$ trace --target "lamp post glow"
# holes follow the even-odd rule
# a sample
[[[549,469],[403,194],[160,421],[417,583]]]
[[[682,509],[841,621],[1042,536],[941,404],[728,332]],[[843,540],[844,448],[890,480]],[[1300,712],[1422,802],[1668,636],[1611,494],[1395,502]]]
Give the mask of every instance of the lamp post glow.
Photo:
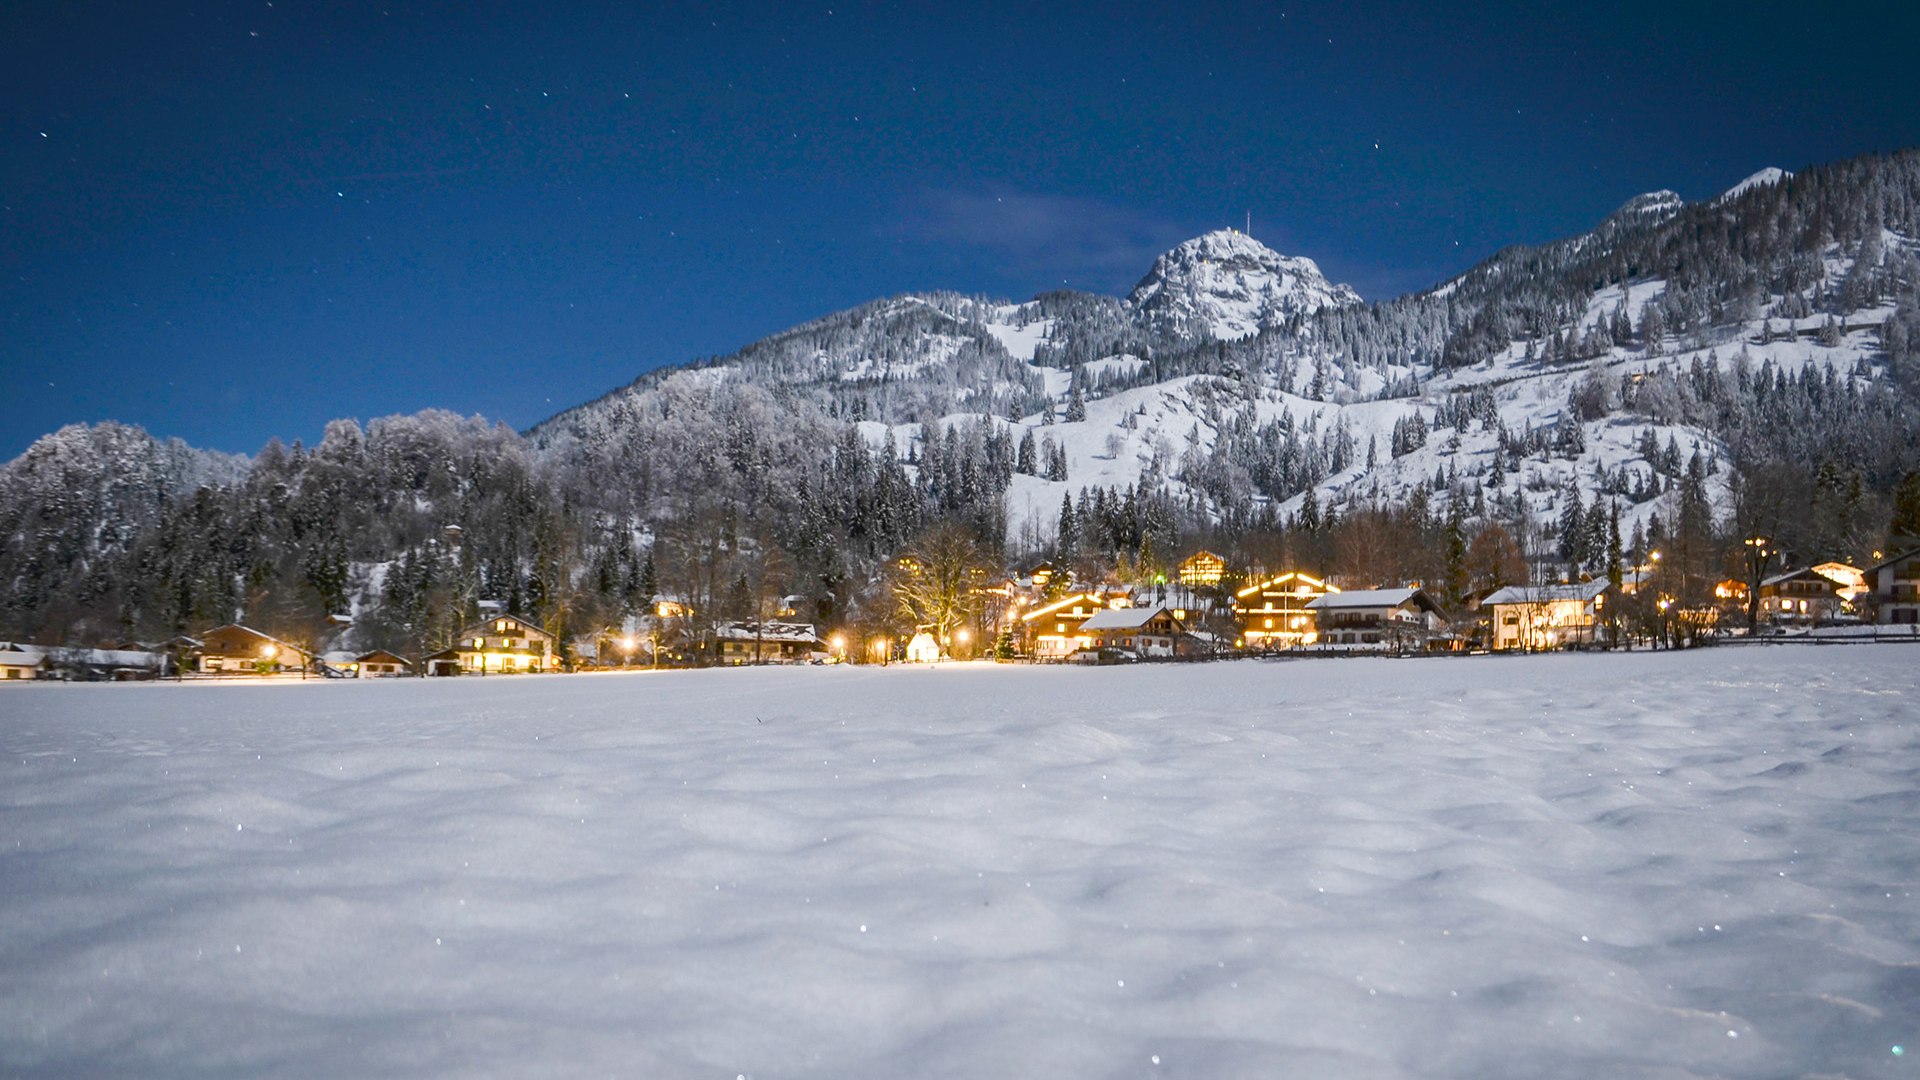
[[[1768,537],[1755,535],[1743,541],[1748,553],[1749,567],[1748,625],[1749,637],[1756,633],[1759,608],[1759,591],[1761,577],[1773,554]]]

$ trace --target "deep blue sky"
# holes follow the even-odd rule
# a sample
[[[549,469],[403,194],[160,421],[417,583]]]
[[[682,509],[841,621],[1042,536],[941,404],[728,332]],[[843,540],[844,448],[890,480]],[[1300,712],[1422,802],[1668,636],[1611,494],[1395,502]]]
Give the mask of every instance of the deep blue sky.
[[[360,3],[307,0],[103,3],[14,1],[0,19],[0,460],[64,423],[114,418],[211,448],[252,452],[271,436],[315,442],[326,420],[443,407],[525,426],[659,365],[727,351],[804,319],[899,291],[940,287],[1017,298],[1062,286],[1122,294],[1173,242],[1253,216],[1254,235],[1379,299],[1435,283],[1508,243],[1541,241],[1583,230],[1633,194],[1663,187],[1706,198],[1766,164],[1789,167],[1920,143],[1917,5],[1632,5],[1573,11],[1551,4],[1233,6],[764,4],[646,10],[619,4]]]

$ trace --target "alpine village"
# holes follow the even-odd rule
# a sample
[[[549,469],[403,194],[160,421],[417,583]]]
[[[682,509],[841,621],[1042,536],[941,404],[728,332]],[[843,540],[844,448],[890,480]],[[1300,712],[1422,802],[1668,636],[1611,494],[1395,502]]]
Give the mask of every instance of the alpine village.
[[[949,293],[905,294],[821,318],[722,356],[663,370],[523,431],[442,412],[330,423],[317,445],[271,443],[251,458],[199,450],[114,422],[64,427],[0,469],[0,681],[244,677],[476,676],[714,665],[1179,661],[1239,658],[1920,642],[1920,151],[1788,171],[1768,168],[1711,201],[1639,195],[1585,234],[1540,247],[1510,247],[1431,290],[1374,303],[1237,229],[1205,234],[1162,255],[1127,298],[1058,291],[1018,303]]]

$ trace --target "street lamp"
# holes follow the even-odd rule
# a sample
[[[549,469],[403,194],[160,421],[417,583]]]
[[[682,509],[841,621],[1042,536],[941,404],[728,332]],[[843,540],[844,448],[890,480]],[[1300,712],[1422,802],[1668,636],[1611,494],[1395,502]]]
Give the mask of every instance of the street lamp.
[[[623,666],[631,667],[631,662],[632,654],[637,645],[636,639],[633,635],[627,634],[621,640],[621,646],[625,655]]]
[[[1768,538],[1756,535],[1745,539],[1743,543],[1747,550],[1749,563],[1748,629],[1750,637],[1756,632],[1759,606],[1759,590],[1761,576],[1773,554]]]

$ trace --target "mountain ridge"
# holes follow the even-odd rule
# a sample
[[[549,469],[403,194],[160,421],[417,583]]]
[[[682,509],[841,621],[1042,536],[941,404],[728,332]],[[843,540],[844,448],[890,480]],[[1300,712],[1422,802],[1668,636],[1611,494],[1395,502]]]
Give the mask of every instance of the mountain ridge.
[[[907,293],[824,315],[721,356],[651,372],[523,432],[438,412],[332,424],[316,448],[270,446],[253,460],[217,462],[154,440],[64,430],[0,469],[0,630],[25,637],[42,625],[182,627],[224,611],[370,611],[370,641],[419,623],[416,604],[449,581],[528,613],[566,611],[581,588],[605,605],[636,590],[646,562],[711,608],[728,580],[764,574],[763,554],[839,606],[864,604],[888,560],[932,522],[957,521],[1006,555],[1135,566],[1199,541],[1255,567],[1288,561],[1369,580],[1431,578],[1435,520],[1458,518],[1474,536],[1500,528],[1534,564],[1590,565],[1594,546],[1566,539],[1605,510],[1628,536],[1761,527],[1793,550],[1852,558],[1920,446],[1920,154],[1908,150],[1759,178],[1712,199],[1686,203],[1659,191],[1629,200],[1586,232],[1541,245],[1507,247],[1433,289],[1368,304],[1231,229],[1194,238],[1161,257],[1128,298],[1055,291],[1017,302],[950,292]],[[1393,566],[1341,537],[1368,520],[1416,522]],[[462,524],[468,538],[456,566],[433,543],[446,523]],[[143,499],[114,474],[172,477]]]

